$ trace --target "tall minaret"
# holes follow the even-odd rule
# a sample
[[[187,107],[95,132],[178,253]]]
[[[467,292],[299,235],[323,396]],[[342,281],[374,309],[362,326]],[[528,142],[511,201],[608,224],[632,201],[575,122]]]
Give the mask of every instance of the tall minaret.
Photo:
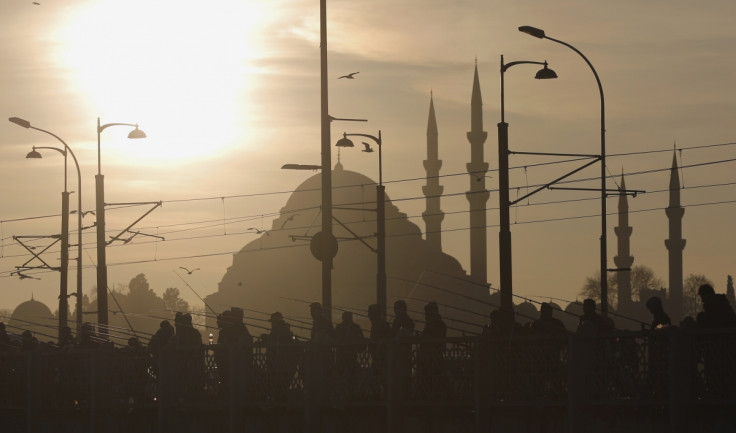
[[[487,132],[483,131],[482,101],[476,59],[471,104],[471,130],[466,134],[471,146],[471,162],[467,164],[471,189],[466,194],[470,209],[470,263],[471,278],[479,283],[487,284],[487,261],[486,204],[489,198],[489,192],[486,188],[485,181],[489,165],[484,159],[484,143],[487,137]]]
[[[439,172],[443,161],[438,159],[438,131],[433,102],[433,96],[431,93],[427,131],[427,159],[423,161],[427,179],[426,185],[422,187],[423,192],[426,198],[426,209],[422,215],[425,223],[426,239],[431,249],[436,252],[442,252],[442,246],[441,225],[444,218],[444,214],[440,207],[440,198],[443,192],[444,187],[439,184]]]
[[[674,152],[672,164],[669,191],[670,195],[669,200],[669,205],[666,212],[669,222],[669,238],[665,240],[665,245],[668,250],[669,260],[669,296],[668,313],[671,318],[673,323],[677,324],[682,319],[683,309],[683,252],[686,242],[682,237],[682,219],[685,210],[680,206],[680,184],[676,154]]]
[[[617,254],[614,258],[614,263],[618,269],[627,268],[631,268],[634,261],[634,257],[630,255],[630,239],[633,229],[629,225],[628,204],[624,176],[622,171],[619,199],[618,204],[618,226],[613,228],[617,237]],[[619,313],[624,314],[631,309],[632,301],[631,271],[619,271],[617,274],[618,296],[618,309]]]

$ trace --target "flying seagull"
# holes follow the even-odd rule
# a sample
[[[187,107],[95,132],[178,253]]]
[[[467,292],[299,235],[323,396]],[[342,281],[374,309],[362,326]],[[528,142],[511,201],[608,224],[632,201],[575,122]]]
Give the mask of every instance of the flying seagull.
[[[281,227],[282,230],[288,222],[294,220],[295,217],[300,215],[297,213],[290,216],[290,217],[285,220]]]
[[[258,234],[260,234],[264,233],[269,236],[271,236],[270,235],[269,231],[250,227],[252,228],[248,228],[247,231],[254,231]]]
[[[356,78],[353,76],[359,73],[359,70],[358,72],[354,72],[346,75],[341,76],[337,79],[347,78],[345,79],[352,79]]]
[[[201,268],[197,268],[190,270],[184,267],[178,267],[186,271],[188,275],[190,275],[194,272],[200,269]]]
[[[366,148],[362,151],[369,153],[374,151],[370,144],[366,142],[362,142],[362,143],[365,147]]]

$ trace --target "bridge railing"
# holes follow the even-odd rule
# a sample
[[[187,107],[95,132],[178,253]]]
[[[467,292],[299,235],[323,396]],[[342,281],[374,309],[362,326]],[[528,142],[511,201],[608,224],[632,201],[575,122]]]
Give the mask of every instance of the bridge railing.
[[[376,343],[321,345],[305,342],[235,346],[167,347],[158,353],[128,349],[112,349],[17,352],[0,352],[0,411],[27,421],[37,414],[73,411],[93,420],[98,414],[141,412],[156,413],[159,419],[169,410],[213,408],[231,412],[246,408],[289,408],[307,412],[316,407],[365,407],[390,415],[402,408],[461,407],[472,409],[477,414],[497,407],[550,405],[567,407],[567,417],[572,417],[586,406],[655,405],[668,408],[674,421],[678,411],[701,404],[736,404],[736,330],[670,330],[649,332],[621,332],[597,336],[567,335],[556,337],[529,336],[501,338],[462,337],[431,340],[408,338]]]

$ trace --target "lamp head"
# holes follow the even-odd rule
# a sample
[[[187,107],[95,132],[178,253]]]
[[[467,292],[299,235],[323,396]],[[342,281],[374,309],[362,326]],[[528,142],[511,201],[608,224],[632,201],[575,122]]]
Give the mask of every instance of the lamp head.
[[[336,146],[339,147],[354,147],[354,143],[349,139],[347,138],[346,133],[344,133],[342,138],[341,139],[337,141]]]
[[[535,75],[535,79],[552,79],[559,78],[554,70],[548,68],[548,64],[545,60],[543,69],[539,70]]]
[[[128,138],[133,139],[145,138],[148,136],[143,131],[139,129],[137,125],[136,125],[135,129],[129,133]]]
[[[41,159],[42,157],[42,156],[35,148],[35,146],[34,146],[32,151],[27,154],[26,158],[29,159]]]
[[[545,33],[544,30],[540,29],[530,26],[520,26],[518,29],[519,31],[541,39],[545,37]]]
[[[26,120],[16,117],[10,117],[8,120],[13,123],[25,128],[30,128],[31,124]]]

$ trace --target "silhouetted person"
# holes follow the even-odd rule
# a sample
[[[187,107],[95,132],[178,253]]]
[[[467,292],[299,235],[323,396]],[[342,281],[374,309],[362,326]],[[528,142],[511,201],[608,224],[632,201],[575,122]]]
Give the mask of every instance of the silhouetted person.
[[[345,310],[342,314],[342,322],[336,325],[335,329],[336,359],[336,372],[340,379],[341,391],[347,394],[352,394],[352,385],[355,381],[358,374],[359,364],[358,355],[365,350],[365,337],[362,330],[358,324],[353,321],[353,313]]]
[[[266,357],[266,370],[271,382],[269,386],[271,400],[282,401],[286,400],[286,393],[294,376],[297,364],[297,352],[291,347],[294,341],[292,332],[289,325],[284,321],[282,313],[278,312],[273,312],[270,317],[271,329],[269,334],[264,334],[260,337],[266,345],[267,350]]]
[[[444,357],[445,342],[440,340],[446,338],[447,327],[442,319],[436,302],[429,302],[424,306],[425,316],[425,325],[421,335],[421,340],[418,348],[417,359],[417,374],[420,387],[419,391],[428,393],[435,396],[445,391],[445,384],[442,376],[445,368]]]
[[[191,314],[176,312],[174,323],[176,334],[170,339],[171,353],[177,361],[170,359],[166,366],[172,370],[167,371],[167,376],[175,380],[171,383],[177,388],[177,394],[180,400],[197,398],[203,392],[205,363],[203,343],[201,333],[193,327]]]
[[[702,335],[704,369],[707,391],[712,396],[718,398],[726,398],[736,395],[736,377],[733,373],[733,365],[736,360],[736,341],[733,333],[727,334]],[[736,327],[736,316],[725,294],[716,294],[712,286],[708,284],[704,284],[699,287],[698,292],[703,305],[703,311],[697,315],[697,323],[699,328],[706,329],[719,329]]]
[[[71,328],[67,326],[61,327],[61,334],[59,340],[59,348],[65,348],[74,346],[76,342],[74,337],[72,334]]]
[[[492,338],[516,336],[524,333],[524,329],[519,323],[515,321],[515,314],[512,308],[500,308],[491,311],[489,315],[490,324],[484,325],[481,336],[488,338]]]
[[[653,296],[648,299],[646,303],[646,307],[653,316],[651,325],[649,326],[652,330],[665,328],[671,326],[671,321],[669,316],[665,312],[663,307],[662,300],[658,296]]]
[[[24,352],[32,352],[38,349],[39,343],[38,341],[29,330],[24,330],[21,335],[21,350]]]
[[[652,321],[649,329],[655,332],[650,333],[647,343],[647,359],[648,371],[653,393],[658,396],[665,396],[667,391],[667,375],[669,360],[669,353],[670,349],[669,340],[669,335],[659,332],[671,326],[671,320],[664,310],[662,301],[658,296],[653,296],[648,299],[645,304],[646,307],[652,315]]]
[[[413,320],[409,316],[407,312],[407,305],[405,301],[401,300],[394,301],[394,319],[391,325],[392,336],[397,337],[409,337],[414,335],[415,325]]]
[[[244,313],[240,307],[233,307],[224,312],[218,317],[218,325],[220,329],[217,342],[219,346],[215,351],[214,355],[223,388],[227,389],[234,381],[242,384],[249,382],[253,369],[252,343],[253,339],[243,321]],[[231,358],[237,360],[233,366],[230,362]],[[243,385],[235,388],[245,388]]]
[[[699,327],[708,329],[719,328],[736,327],[736,314],[730,304],[725,294],[716,294],[712,286],[708,284],[704,284],[699,287],[698,291],[703,307],[703,312],[699,313],[697,320]]]
[[[595,300],[588,298],[583,301],[583,315],[580,316],[577,332],[586,335],[592,335],[607,332],[611,332],[615,329],[611,320],[600,316],[596,311],[596,305]]]
[[[371,355],[371,387],[374,393],[380,394],[384,387],[386,378],[385,377],[387,365],[387,350],[386,346],[388,341],[391,337],[391,328],[388,322],[382,316],[379,305],[373,304],[368,307],[368,317],[371,323],[371,327],[369,337],[369,351]]]
[[[162,320],[160,324],[159,328],[149,341],[148,347],[150,351],[154,354],[161,350],[165,346],[169,343],[170,339],[175,335],[175,331],[171,324],[168,320]]]
[[[95,331],[95,328],[93,324],[88,322],[86,322],[81,325],[78,346],[79,349],[95,349],[100,346],[98,337]]]
[[[334,333],[334,329],[331,320],[324,315],[322,305],[317,302],[310,303],[310,315],[313,320],[313,325],[310,338],[312,343],[325,344],[333,343]]]
[[[342,315],[342,322],[335,327],[335,343],[338,345],[337,350],[337,356],[338,368],[350,368],[354,369],[357,365],[357,356],[358,352],[362,351],[364,347],[365,339],[363,332],[359,325],[353,321],[353,313],[345,310]]]
[[[12,341],[7,333],[5,324],[2,322],[0,322],[0,352],[4,352],[18,349],[17,347]]]
[[[547,337],[540,340],[536,339],[532,341],[537,347],[537,359],[533,362],[520,363],[519,368],[524,369],[522,373],[533,378],[537,392],[547,396],[560,394],[564,388],[563,382],[564,372],[562,361],[562,349],[567,346],[567,341],[564,337],[567,331],[562,321],[553,317],[553,307],[547,302],[540,304],[540,317],[532,322],[529,326],[529,334],[538,336]],[[520,361],[528,358],[519,356]],[[518,349],[524,350],[523,346]],[[525,344],[520,342],[517,344]]]
[[[553,307],[548,303],[545,302],[540,305],[540,317],[532,322],[529,329],[532,334],[553,335],[562,335],[566,333],[566,329],[562,321],[553,317]]]
[[[310,342],[306,348],[305,364],[306,388],[308,404],[312,405],[309,410],[314,410],[315,420],[321,417],[322,410],[328,402],[328,391],[331,385],[332,371],[335,367],[332,352],[332,345],[334,341],[334,329],[330,318],[326,317],[321,304],[317,302],[309,304],[310,314],[313,320]],[[315,427],[310,426],[310,430]]]

